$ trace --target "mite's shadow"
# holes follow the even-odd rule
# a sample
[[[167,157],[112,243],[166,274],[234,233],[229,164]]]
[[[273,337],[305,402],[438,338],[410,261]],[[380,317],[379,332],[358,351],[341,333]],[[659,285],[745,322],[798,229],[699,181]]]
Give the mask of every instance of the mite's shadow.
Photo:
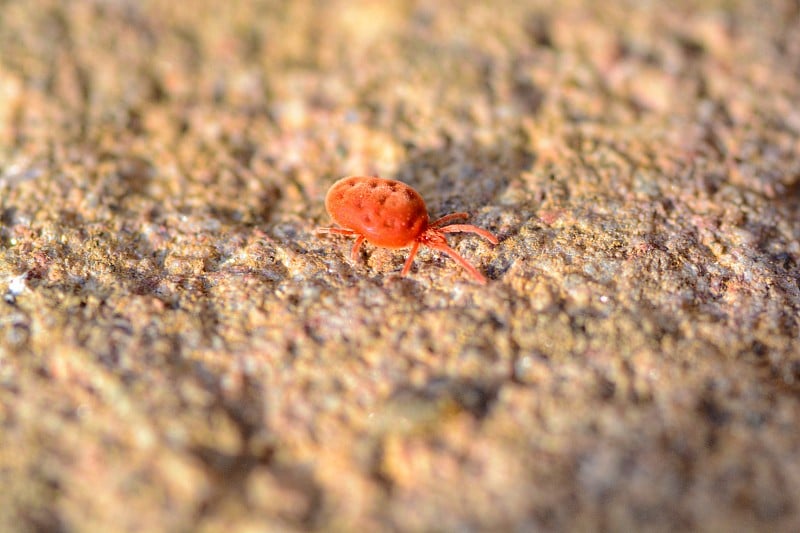
[[[458,210],[472,213],[485,206],[495,204],[513,179],[532,167],[534,158],[523,142],[512,139],[507,142],[487,146],[473,139],[460,144],[446,139],[439,148],[426,148],[408,147],[409,154],[407,159],[391,177],[407,183],[420,192],[425,200],[431,217],[436,218]]]

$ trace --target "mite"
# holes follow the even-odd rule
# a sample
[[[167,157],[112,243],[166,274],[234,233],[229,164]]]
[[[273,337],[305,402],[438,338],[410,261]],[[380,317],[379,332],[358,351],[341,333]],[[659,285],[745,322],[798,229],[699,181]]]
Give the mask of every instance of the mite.
[[[478,234],[493,244],[497,244],[498,240],[493,234],[481,228],[466,224],[447,224],[455,220],[468,218],[469,214],[461,212],[449,214],[430,223],[426,206],[420,194],[404,182],[376,177],[353,176],[341,179],[332,185],[326,196],[325,206],[333,221],[341,227],[318,228],[319,233],[356,236],[351,252],[354,262],[362,244],[366,241],[376,246],[391,248],[404,248],[410,246],[411,250],[400,275],[406,275],[409,271],[419,247],[423,245],[446,253],[463,267],[481,284],[486,284],[486,278],[472,265],[448,245],[445,238],[445,233],[466,232]]]

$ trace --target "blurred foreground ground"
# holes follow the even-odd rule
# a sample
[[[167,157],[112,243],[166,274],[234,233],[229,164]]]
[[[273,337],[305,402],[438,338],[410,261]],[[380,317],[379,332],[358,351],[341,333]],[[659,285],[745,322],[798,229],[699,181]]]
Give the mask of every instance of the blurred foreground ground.
[[[800,100],[800,3],[796,1],[567,2],[326,2],[8,1],[0,1],[0,295],[0,511],[1,531],[574,530],[797,531],[800,527]],[[350,263],[348,239],[314,235],[313,228],[330,224],[322,203],[326,189],[341,176],[368,173],[404,180],[423,193],[433,217],[463,209],[502,239],[495,248],[475,236],[451,236],[449,242],[492,280],[482,288],[440,253],[422,250],[409,277],[398,277],[406,252],[364,247],[359,264]]]

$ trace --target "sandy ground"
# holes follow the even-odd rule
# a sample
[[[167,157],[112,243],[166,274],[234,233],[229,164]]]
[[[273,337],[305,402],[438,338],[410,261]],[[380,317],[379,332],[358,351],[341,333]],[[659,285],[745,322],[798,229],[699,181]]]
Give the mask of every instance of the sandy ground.
[[[224,2],[0,0],[0,295],[0,531],[676,531],[798,531],[800,524],[800,4],[795,0],[493,2]],[[462,210],[502,240],[496,247],[471,235],[451,235],[448,242],[491,280],[483,287],[439,251],[421,250],[409,277],[398,276],[407,252],[365,246],[353,263],[348,238],[314,234],[331,223],[322,203],[328,187],[341,176],[372,173],[409,182],[425,197],[432,218]]]

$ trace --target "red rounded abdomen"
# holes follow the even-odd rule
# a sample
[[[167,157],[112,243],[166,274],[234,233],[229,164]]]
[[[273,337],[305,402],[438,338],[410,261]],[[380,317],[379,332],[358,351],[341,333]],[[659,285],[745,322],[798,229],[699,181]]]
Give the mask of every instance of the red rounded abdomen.
[[[366,240],[375,245],[390,248],[399,248],[411,245],[428,227],[428,216],[426,206],[421,196],[411,187],[399,181],[372,177],[353,176],[341,179],[332,186],[327,195],[325,203],[327,211],[336,223],[345,228],[350,229],[364,236]]]

